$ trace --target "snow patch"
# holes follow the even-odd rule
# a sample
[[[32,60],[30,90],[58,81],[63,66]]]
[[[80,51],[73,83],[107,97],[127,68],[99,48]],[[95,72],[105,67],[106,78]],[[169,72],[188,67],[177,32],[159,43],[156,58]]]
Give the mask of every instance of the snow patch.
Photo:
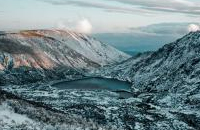
[[[21,124],[29,122],[29,123],[32,122],[33,124],[33,121],[26,116],[25,115],[21,115],[16,113],[8,106],[7,105],[6,103],[2,103],[0,106],[0,121],[2,121],[7,124],[11,124],[15,122],[17,124]]]

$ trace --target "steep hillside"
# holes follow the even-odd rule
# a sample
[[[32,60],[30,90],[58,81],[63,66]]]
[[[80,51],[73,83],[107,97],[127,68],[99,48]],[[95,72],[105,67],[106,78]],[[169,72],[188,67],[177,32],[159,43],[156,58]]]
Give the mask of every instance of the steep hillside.
[[[45,104],[40,102],[36,102],[20,98],[17,96],[7,92],[0,89],[0,129],[3,130],[33,130],[64,130],[68,129],[72,130],[89,129],[109,129],[109,127],[107,126],[99,125],[95,122],[84,119],[79,115],[74,115],[73,113],[60,111],[50,107]]]
[[[1,74],[3,73],[4,78],[0,81],[3,82],[6,80],[20,80],[26,79],[25,72],[27,76],[33,82],[35,82],[35,78],[43,79],[47,77],[56,77],[57,80],[60,77],[64,78],[68,75],[72,75],[83,69],[87,69],[96,68],[105,65],[109,64],[113,64],[129,58],[129,55],[119,51],[110,46],[95,40],[85,35],[76,33],[74,32],[58,30],[31,30],[33,31],[7,32],[2,32],[0,35],[0,66]],[[30,74],[29,72],[34,70],[34,74]],[[72,74],[71,71],[75,71]],[[6,77],[4,76],[6,72]],[[59,72],[59,74],[55,73]],[[26,80],[23,81],[26,82]]]
[[[69,47],[82,55],[86,57],[92,61],[101,65],[106,65],[111,64],[118,63],[126,59],[132,57],[128,55],[106,44],[96,40],[93,38],[82,34],[69,31],[64,31],[60,30],[54,31],[46,31],[42,30],[44,31],[36,31],[37,33],[42,34],[46,36],[52,37],[64,43]]]
[[[11,98],[10,102],[4,98],[7,94],[3,91],[4,96],[0,100],[0,109],[4,112],[10,113],[14,111],[14,113],[25,118],[32,126],[37,126],[38,123],[42,123],[42,127],[47,125],[58,124],[61,120],[65,123],[64,119],[69,119],[70,123],[66,123],[66,125],[72,123],[76,128],[77,124],[82,130],[82,124],[85,124],[88,129],[92,129],[90,124],[96,124],[93,129],[102,128],[108,129],[133,130],[131,129],[140,130],[198,130],[200,127],[200,93],[200,89],[199,85],[200,79],[199,73],[200,63],[200,32],[193,32],[174,42],[166,45],[159,49],[158,51],[139,54],[118,64],[105,67],[96,71],[97,76],[115,78],[132,82],[132,97],[125,99],[121,99],[117,93],[112,92],[105,90],[98,90],[94,91],[84,90],[78,90],[68,89],[62,90],[52,87],[51,84],[42,84],[14,85],[8,85],[1,88],[7,92],[12,93],[25,100],[21,101],[21,99],[15,100]],[[3,124],[8,123],[8,126],[13,128],[21,126],[21,122],[6,122],[5,116],[3,116]],[[6,115],[8,120],[14,120],[10,114]],[[80,75],[75,69],[73,78]],[[48,119],[50,114],[52,115],[55,120]],[[25,79],[30,72],[25,71],[26,75]],[[44,106],[38,106],[38,103],[42,103]],[[55,128],[64,128],[60,125]],[[57,113],[51,111],[52,107]],[[10,74],[10,72],[4,71],[4,73]],[[51,71],[50,75],[56,75]],[[47,106],[51,109],[46,111]],[[65,72],[68,74],[73,72]],[[24,109],[28,106],[28,110]],[[78,119],[86,119],[81,121]],[[55,129],[54,125],[51,129]],[[30,101],[35,104],[30,104]],[[59,114],[60,111],[64,114]],[[43,118],[40,117],[41,113]],[[70,119],[76,119],[71,121]],[[27,125],[24,126],[26,129]],[[20,101],[21,103],[19,108]]]
[[[52,68],[58,66],[67,66],[75,68],[97,67],[100,65],[104,65],[119,62],[128,58],[129,56],[124,53],[119,51],[115,49],[110,46],[95,40],[85,35],[80,34],[68,31],[56,30],[37,30],[33,31],[23,31],[15,33],[5,33],[0,35],[0,39],[1,65],[0,64],[1,69],[4,68],[12,67],[16,68],[20,66],[26,66],[36,68]]]
[[[112,67],[103,68],[101,72],[102,72],[104,76],[109,76],[131,81],[133,83],[133,87],[136,88],[141,89],[148,86],[152,90],[157,88],[160,89],[166,86],[172,86],[193,85],[197,85],[200,79],[199,74],[198,76],[200,64],[200,32],[193,32],[174,42],[166,45],[161,48],[157,51],[152,53],[147,53],[141,54],[119,64],[114,66],[110,69]]]
[[[98,72],[101,76],[108,77],[112,77],[117,78],[123,80],[128,80],[133,83],[132,90],[135,97],[142,99],[144,103],[150,103],[155,105],[171,118],[180,120],[184,122],[195,129],[199,129],[200,115],[199,108],[200,110],[200,85],[199,87],[200,79],[200,31],[192,32],[172,43],[167,44],[155,52],[147,54],[143,54],[135,57],[119,64],[113,67],[107,67],[102,69]]]

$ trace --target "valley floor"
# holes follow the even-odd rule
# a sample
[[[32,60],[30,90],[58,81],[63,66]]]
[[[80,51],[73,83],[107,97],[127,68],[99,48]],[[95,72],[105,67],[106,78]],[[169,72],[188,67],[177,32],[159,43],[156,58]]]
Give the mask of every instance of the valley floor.
[[[53,88],[48,84],[32,84],[20,86],[14,85],[4,86],[0,92],[0,129],[5,130],[21,129],[28,130],[81,130],[85,129],[90,130],[145,130],[175,130],[185,130],[189,129],[194,130],[200,128],[199,124],[200,118],[200,113],[191,108],[190,111],[184,110],[177,108],[172,109],[163,107],[146,101],[144,97],[134,97],[126,99],[121,99],[118,94],[110,91],[104,90],[85,91],[81,90],[60,90]]]

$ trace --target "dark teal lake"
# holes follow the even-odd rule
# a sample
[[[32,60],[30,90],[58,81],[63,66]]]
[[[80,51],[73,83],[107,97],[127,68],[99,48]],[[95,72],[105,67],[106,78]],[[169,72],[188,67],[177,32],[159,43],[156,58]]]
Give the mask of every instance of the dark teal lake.
[[[130,95],[129,96],[131,89],[131,83],[123,81],[116,80],[114,79],[96,78],[85,78],[87,79],[83,79],[71,81],[64,81],[53,84],[52,86],[57,88],[60,89],[72,89],[89,90],[102,90],[104,89],[112,91],[123,94],[124,95],[129,97]]]

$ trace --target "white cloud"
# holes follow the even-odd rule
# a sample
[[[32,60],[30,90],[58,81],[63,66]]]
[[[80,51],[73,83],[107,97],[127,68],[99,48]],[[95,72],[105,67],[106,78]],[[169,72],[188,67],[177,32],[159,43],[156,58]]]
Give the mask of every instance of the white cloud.
[[[88,19],[85,18],[80,20],[75,21],[61,20],[56,23],[56,29],[66,30],[70,30],[80,33],[89,34],[91,33],[93,28],[92,25]]]
[[[77,23],[76,27],[76,31],[80,33],[84,33],[89,34],[92,32],[92,25],[88,19],[83,19]]]
[[[194,24],[190,24],[188,27],[188,31],[191,32],[195,32],[200,30],[200,25]]]

